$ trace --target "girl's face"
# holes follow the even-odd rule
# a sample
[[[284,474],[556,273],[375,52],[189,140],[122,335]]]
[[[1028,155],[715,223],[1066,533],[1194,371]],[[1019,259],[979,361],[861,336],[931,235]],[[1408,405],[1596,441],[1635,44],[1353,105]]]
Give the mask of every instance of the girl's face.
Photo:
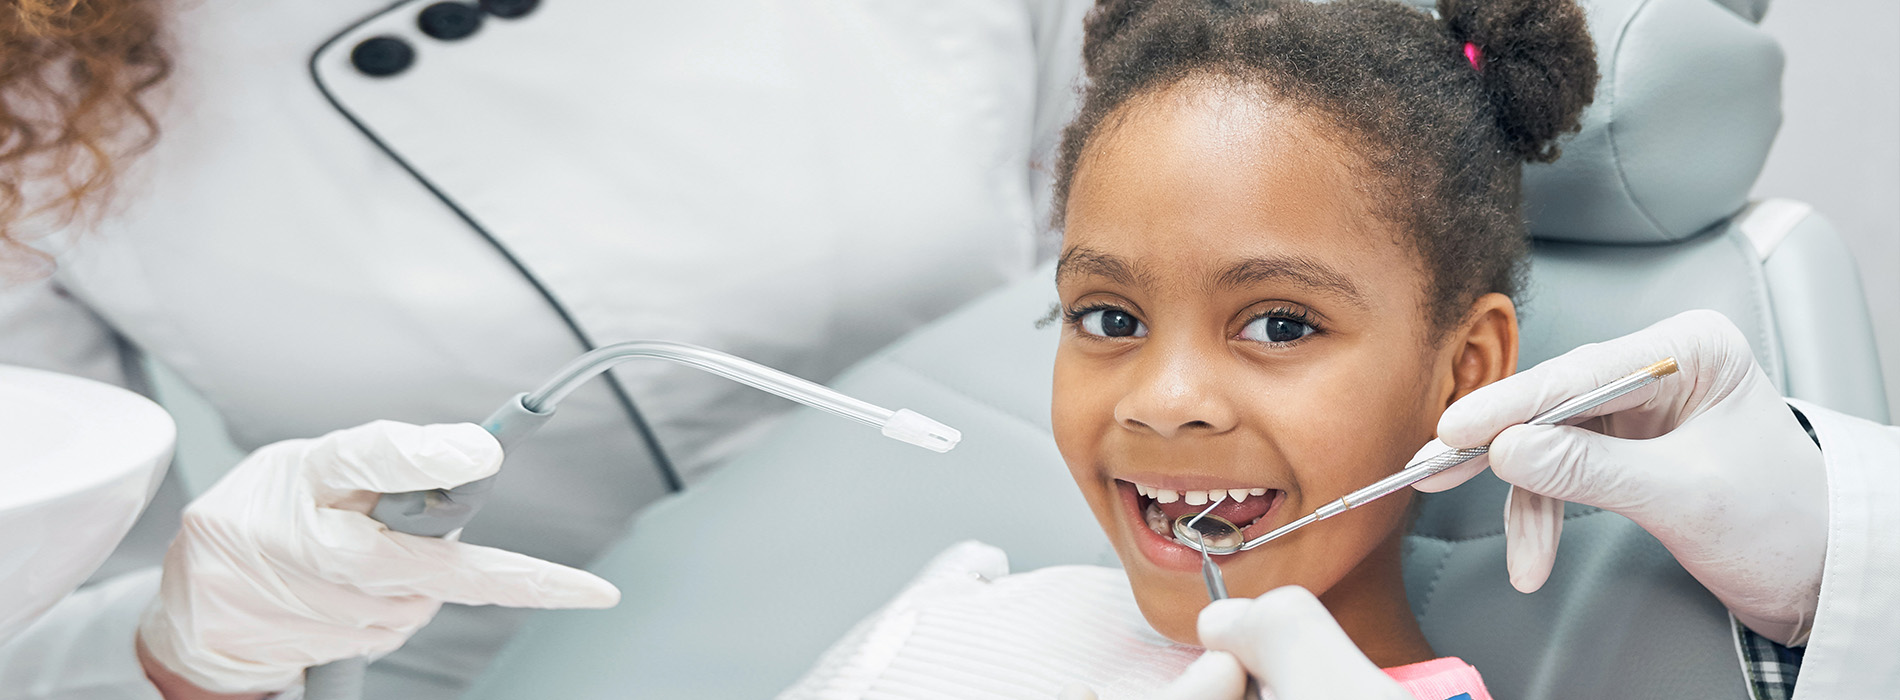
[[[1262,98],[1258,91],[1190,81],[1126,106],[1099,131],[1072,180],[1057,283],[1067,319],[1055,366],[1053,422],[1058,448],[1129,573],[1139,604],[1152,626],[1172,639],[1193,644],[1196,614],[1207,602],[1198,553],[1162,534],[1177,515],[1203,511],[1212,492],[1231,495],[1218,513],[1257,536],[1397,470],[1427,441],[1448,401],[1505,371],[1486,364],[1514,363],[1515,320],[1508,321],[1509,348],[1484,349],[1484,332],[1473,342],[1469,322],[1441,344],[1427,321],[1427,276],[1401,230],[1375,216],[1351,153],[1330,141],[1324,125]],[[1296,583],[1316,592],[1351,631],[1350,615],[1405,615],[1397,548],[1411,498],[1409,489],[1252,550],[1217,559],[1233,596],[1251,596]]]

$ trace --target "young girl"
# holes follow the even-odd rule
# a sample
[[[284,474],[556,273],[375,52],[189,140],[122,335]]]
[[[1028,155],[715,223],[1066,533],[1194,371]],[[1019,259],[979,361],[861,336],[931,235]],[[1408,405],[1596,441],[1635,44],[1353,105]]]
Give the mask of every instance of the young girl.
[[[1596,84],[1595,59],[1581,10],[1570,0],[1441,0],[1437,16],[1387,0],[1105,1],[1089,15],[1084,52],[1089,80],[1081,112],[1065,134],[1055,193],[1065,233],[1056,279],[1066,323],[1056,362],[1052,414],[1057,445],[1124,568],[1061,567],[1005,577],[999,554],[969,545],[942,556],[916,585],[837,647],[791,695],[1047,696],[1065,682],[1084,681],[1108,696],[1142,697],[1196,656],[1196,615],[1208,602],[1196,552],[1173,541],[1167,524],[1208,507],[1255,537],[1401,468],[1429,438],[1444,407],[1516,366],[1517,328],[1513,301],[1526,253],[1519,187],[1521,163],[1557,158],[1556,136],[1575,129]],[[1258,548],[1219,559],[1234,597],[1297,583],[1315,593],[1361,651],[1422,698],[1488,697],[1474,669],[1429,648],[1405,599],[1399,556],[1411,498],[1405,491]]]

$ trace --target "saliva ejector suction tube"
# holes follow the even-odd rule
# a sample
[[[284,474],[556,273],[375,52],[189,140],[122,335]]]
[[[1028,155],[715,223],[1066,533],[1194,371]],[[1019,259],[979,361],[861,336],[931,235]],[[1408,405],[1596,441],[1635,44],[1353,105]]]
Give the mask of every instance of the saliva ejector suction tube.
[[[907,409],[889,410],[863,401],[793,375],[718,351],[687,344],[664,341],[630,341],[604,347],[580,356],[535,392],[520,395],[483,424],[506,445],[505,433],[514,424],[537,427],[559,402],[588,380],[625,360],[639,357],[662,359],[682,364],[880,429],[883,435],[941,453],[953,449],[961,438],[958,431]]]
[[[494,436],[505,451],[529,437],[551,417],[560,402],[585,382],[624,361],[639,358],[662,359],[685,365],[879,429],[884,436],[941,453],[956,447],[962,435],[957,430],[907,409],[889,410],[846,395],[816,383],[729,354],[689,344],[665,341],[630,341],[605,346],[577,357],[537,390],[517,395],[483,421],[482,426]],[[452,488],[381,495],[370,516],[399,532],[441,537],[462,528],[485,502],[495,476]],[[354,657],[307,669],[304,700],[360,700],[367,659]]]

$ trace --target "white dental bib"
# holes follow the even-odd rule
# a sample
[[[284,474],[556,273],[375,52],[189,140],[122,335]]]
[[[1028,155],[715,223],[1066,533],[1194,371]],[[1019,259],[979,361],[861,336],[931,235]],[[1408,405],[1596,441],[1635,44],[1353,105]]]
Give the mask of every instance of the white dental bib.
[[[1121,570],[1097,566],[1056,566],[1010,575],[1006,554],[996,547],[971,541],[954,545],[933,559],[906,590],[835,643],[804,678],[779,696],[779,700],[945,697],[970,698],[1054,698],[1069,683],[1086,683],[1104,700],[1149,697],[1179,675],[1204,650],[1168,641],[1150,628],[1136,605],[1128,579]]]

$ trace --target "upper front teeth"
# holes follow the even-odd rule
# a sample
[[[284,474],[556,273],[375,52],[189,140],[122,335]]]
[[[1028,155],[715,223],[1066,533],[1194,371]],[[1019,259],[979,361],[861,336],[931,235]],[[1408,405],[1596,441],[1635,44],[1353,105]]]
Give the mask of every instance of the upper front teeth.
[[[1264,496],[1269,490],[1265,488],[1247,488],[1180,491],[1155,487],[1137,483],[1135,485],[1139,494],[1153,499],[1159,503],[1165,504],[1183,500],[1189,505],[1199,506],[1229,498],[1242,503],[1250,496]]]

